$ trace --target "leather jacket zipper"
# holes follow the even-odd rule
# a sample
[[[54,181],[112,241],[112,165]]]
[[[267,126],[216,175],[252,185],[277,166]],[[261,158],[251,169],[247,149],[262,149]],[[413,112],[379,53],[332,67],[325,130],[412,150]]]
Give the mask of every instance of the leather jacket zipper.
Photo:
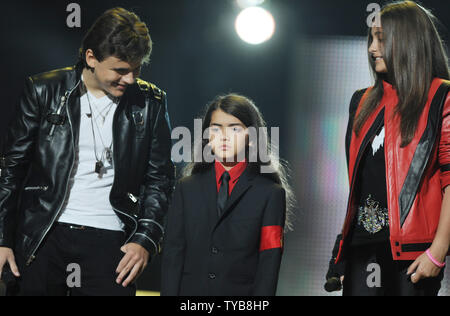
[[[31,186],[30,187],[26,187],[25,186],[24,191],[46,191],[48,190],[48,186]]]
[[[134,227],[133,231],[130,235],[125,242],[125,244],[127,244],[137,231],[138,227],[138,222],[134,217],[119,210],[112,205],[114,204],[110,202],[112,207],[114,211],[125,216],[129,218],[133,221],[134,225]],[[118,112],[116,111],[114,115],[112,127],[113,127],[112,137],[113,148],[118,148],[118,147],[115,143],[115,139],[114,135],[115,135],[114,131],[117,129],[113,128],[115,127],[115,122],[117,121],[116,116]],[[137,198],[132,194],[131,193],[127,193],[128,197],[129,198],[135,203],[139,202]],[[114,178],[113,185],[114,187],[115,178],[117,174],[116,171],[116,165],[117,164],[113,163],[114,173]],[[113,158],[114,156],[114,151],[113,153]]]
[[[75,158],[74,158],[73,157],[70,170],[68,178],[66,182],[66,187],[64,197],[60,205],[58,210],[52,220],[50,224],[46,229],[44,233],[36,246],[31,253],[31,254],[26,263],[28,267],[35,258],[35,254],[37,250],[46,236],[53,225],[56,219],[59,215],[66,199],[70,179],[70,175],[72,174],[75,162]],[[73,89],[65,93],[64,100],[58,109],[59,115],[64,105],[68,102],[70,96],[73,92],[80,84],[81,80],[79,80]],[[66,111],[72,135],[72,144],[74,153],[74,157],[75,157],[75,148],[74,138],[72,125],[72,121],[70,117],[70,113],[66,105]]]
[[[161,230],[162,234],[164,234],[164,229],[160,224],[153,220],[147,219],[141,219],[137,221],[135,219],[136,229],[138,226],[140,221],[141,222],[147,222],[152,223],[158,226]],[[128,197],[130,198],[133,203],[138,204],[138,209],[140,206],[140,202],[139,198],[135,196],[131,193],[127,193]],[[156,244],[152,239],[147,236],[143,234],[141,234],[153,244],[157,253],[161,253],[161,247]],[[134,234],[131,234],[126,243],[130,240],[132,236],[136,233],[137,229],[132,233]]]
[[[127,244],[131,239],[137,231],[138,225],[138,224],[137,220],[128,214],[125,213],[113,207],[113,210],[133,220],[135,227],[133,231],[127,239],[124,244]]]
[[[61,115],[62,110],[64,106],[67,102],[70,95],[73,91],[75,89],[73,89],[69,91],[66,91],[65,95],[61,97],[61,101],[56,113],[56,115]],[[49,136],[53,136],[56,126],[54,123],[50,129]],[[79,83],[78,83],[75,88],[77,87]]]
[[[138,202],[138,198],[131,193],[129,193],[127,194],[130,199],[131,199],[133,203],[137,203]]]

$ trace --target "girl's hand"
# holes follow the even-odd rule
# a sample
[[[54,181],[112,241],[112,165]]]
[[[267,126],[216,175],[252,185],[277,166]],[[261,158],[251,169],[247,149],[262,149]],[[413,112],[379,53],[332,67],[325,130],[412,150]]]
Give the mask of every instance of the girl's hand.
[[[407,271],[407,275],[411,275],[411,280],[414,284],[425,278],[437,277],[442,269],[438,267],[431,261],[426,253],[424,253],[416,259],[410,266]],[[430,251],[434,258],[440,258],[437,260],[441,260],[440,257],[445,259],[445,255],[435,256],[433,251],[431,248]]]

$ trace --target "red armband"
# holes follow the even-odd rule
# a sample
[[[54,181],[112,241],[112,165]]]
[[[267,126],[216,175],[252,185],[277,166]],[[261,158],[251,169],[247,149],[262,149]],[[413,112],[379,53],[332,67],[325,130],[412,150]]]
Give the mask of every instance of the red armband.
[[[262,227],[261,231],[260,252],[271,249],[278,248],[282,248],[283,246],[283,228],[280,226],[264,226],[266,227]]]

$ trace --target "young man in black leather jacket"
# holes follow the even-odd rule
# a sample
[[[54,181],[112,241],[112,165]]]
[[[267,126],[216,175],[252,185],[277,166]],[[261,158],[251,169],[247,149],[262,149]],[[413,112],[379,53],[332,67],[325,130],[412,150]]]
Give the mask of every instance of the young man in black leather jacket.
[[[154,85],[138,79],[141,66],[149,60],[152,43],[146,25],[133,13],[121,8],[115,8],[107,11],[96,21],[84,38],[80,52],[80,61],[76,66],[52,71],[27,78],[17,114],[9,129],[0,163],[0,275],[8,266],[18,282],[21,295],[134,295],[136,290],[134,282],[152,257],[160,252],[160,244],[163,234],[163,221],[173,187],[174,169],[170,156],[171,140],[165,93]]]

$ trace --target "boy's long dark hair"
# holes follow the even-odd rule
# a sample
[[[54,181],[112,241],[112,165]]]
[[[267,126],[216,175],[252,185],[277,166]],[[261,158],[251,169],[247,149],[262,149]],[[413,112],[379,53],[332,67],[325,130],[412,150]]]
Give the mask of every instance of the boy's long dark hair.
[[[212,102],[207,105],[202,121],[202,135],[209,128],[213,111],[220,110],[237,118],[248,128],[253,126],[256,130],[258,142],[267,144],[266,154],[270,157],[269,162],[262,162],[260,154],[257,150],[257,161],[253,162],[249,160],[249,149],[247,144],[246,153],[246,158],[251,172],[258,173],[281,185],[284,189],[286,193],[286,216],[285,231],[293,230],[293,210],[295,203],[295,198],[291,187],[288,181],[288,169],[287,162],[281,160],[273,154],[270,145],[269,136],[265,133],[260,133],[260,127],[266,127],[266,124],[260,111],[250,99],[244,96],[236,94],[229,94],[216,97]],[[213,167],[214,162],[205,162],[202,154],[210,141],[204,138],[200,147],[194,149],[194,157],[202,157],[202,162],[193,162],[187,165],[183,170],[182,176],[184,177],[203,172]],[[261,173],[260,171],[263,166],[270,168],[274,172],[268,173]]]
[[[429,91],[433,78],[450,79],[448,64],[448,59],[434,21],[438,22],[430,11],[424,8],[413,1],[398,1],[386,5],[381,11],[381,26],[383,30],[384,51],[383,56],[388,72],[387,74],[380,74],[375,71],[375,62],[369,52],[369,62],[375,78],[375,85],[368,95],[358,115],[355,120],[354,127],[356,134],[360,132],[365,122],[380,102],[384,92],[382,80],[389,81],[397,91],[399,102],[396,107],[396,114],[400,115],[401,125],[402,147],[407,146],[414,137],[420,117],[427,101]],[[368,47],[372,44],[373,38],[369,28]]]
[[[142,60],[142,64],[148,63],[152,49],[152,43],[148,29],[145,23],[134,13],[120,7],[116,7],[108,10],[101,15],[93,24],[84,37],[79,53],[79,58],[85,68],[89,68],[85,60],[86,51],[91,48],[97,60],[102,61],[106,58],[113,56],[130,63]]]

